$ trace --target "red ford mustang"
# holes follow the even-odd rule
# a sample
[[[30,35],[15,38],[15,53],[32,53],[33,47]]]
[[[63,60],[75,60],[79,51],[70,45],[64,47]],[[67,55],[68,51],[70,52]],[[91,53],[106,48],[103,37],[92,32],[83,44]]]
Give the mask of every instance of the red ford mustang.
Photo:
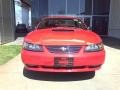
[[[86,25],[78,18],[74,17],[62,16],[49,16],[51,17],[46,17],[42,18],[40,22],[37,26],[36,29],[27,35],[24,40],[23,47],[21,54],[22,60],[24,64],[26,69],[34,71],[51,72],[79,72],[94,71],[100,69],[100,68],[104,62],[105,57],[105,53],[102,41],[100,37],[98,35],[91,31],[87,29]]]

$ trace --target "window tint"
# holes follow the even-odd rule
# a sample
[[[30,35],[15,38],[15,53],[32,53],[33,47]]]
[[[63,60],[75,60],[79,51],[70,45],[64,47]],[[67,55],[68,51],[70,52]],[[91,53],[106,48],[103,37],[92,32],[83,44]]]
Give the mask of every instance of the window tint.
[[[66,0],[48,0],[49,4],[49,15],[53,15],[64,14],[66,13]]]
[[[93,14],[98,15],[108,15],[109,13],[110,4],[110,0],[92,0],[94,1],[93,4],[94,2],[93,6],[94,4],[93,8],[94,6],[93,10]]]
[[[79,15],[79,0],[68,0],[67,3],[67,14],[71,14],[70,15],[72,14],[75,15]]]
[[[80,14],[83,15],[91,15],[92,11],[92,0],[80,0],[79,5],[80,3]]]
[[[46,19],[42,20],[40,24],[39,23],[38,28],[42,29],[45,28],[59,27],[73,27],[78,28],[87,29],[87,27],[81,20],[77,19],[68,19],[54,18],[52,19],[51,17],[50,19]]]
[[[104,17],[94,16],[93,19],[93,27],[92,27],[94,32],[95,32],[100,35],[107,35],[108,23],[108,19],[109,21],[108,17]]]

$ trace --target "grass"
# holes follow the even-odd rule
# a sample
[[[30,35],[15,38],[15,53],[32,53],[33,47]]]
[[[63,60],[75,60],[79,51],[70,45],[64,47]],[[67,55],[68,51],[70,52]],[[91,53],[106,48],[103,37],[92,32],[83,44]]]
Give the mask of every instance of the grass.
[[[7,62],[16,56],[20,53],[21,47],[20,45],[7,45],[9,46],[5,45],[0,45],[0,65],[7,63]]]

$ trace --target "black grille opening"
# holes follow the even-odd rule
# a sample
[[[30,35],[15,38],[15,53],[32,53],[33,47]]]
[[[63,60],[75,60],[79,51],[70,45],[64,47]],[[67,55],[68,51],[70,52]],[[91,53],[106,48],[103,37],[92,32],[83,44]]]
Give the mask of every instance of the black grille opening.
[[[46,68],[53,69],[83,69],[88,67],[86,66],[79,66],[67,67],[60,67],[48,66],[42,66],[42,68]]]

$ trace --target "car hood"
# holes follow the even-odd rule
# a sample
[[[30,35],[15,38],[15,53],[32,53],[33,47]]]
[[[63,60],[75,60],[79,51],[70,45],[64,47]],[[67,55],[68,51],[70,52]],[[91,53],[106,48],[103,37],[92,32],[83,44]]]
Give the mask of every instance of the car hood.
[[[25,37],[25,41],[27,41],[33,43],[44,45],[84,45],[99,43],[101,42],[101,38],[96,34],[88,30],[84,30],[75,28],[63,28],[59,27],[57,28],[52,28],[46,29],[36,30],[30,33]]]

